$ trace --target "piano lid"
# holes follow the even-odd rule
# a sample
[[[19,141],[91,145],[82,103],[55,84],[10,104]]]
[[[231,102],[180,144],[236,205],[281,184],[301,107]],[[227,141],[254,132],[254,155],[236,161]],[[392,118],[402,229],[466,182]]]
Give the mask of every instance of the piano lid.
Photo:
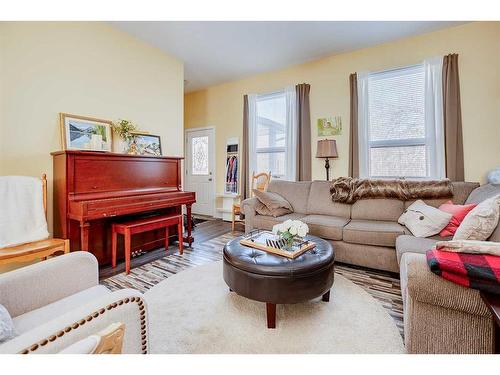
[[[120,195],[149,194],[161,191],[181,191],[181,157],[157,157],[121,154],[104,152],[70,151],[52,153],[55,159],[66,158],[65,162],[66,168],[72,173],[68,173],[68,194],[73,195],[100,195],[107,196]]]

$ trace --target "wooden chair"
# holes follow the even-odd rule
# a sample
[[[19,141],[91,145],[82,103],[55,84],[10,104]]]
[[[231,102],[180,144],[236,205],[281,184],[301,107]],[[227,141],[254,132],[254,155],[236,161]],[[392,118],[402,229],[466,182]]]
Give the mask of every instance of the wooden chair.
[[[250,193],[250,197],[254,197],[253,190],[256,189],[262,191],[266,191],[268,187],[269,183],[271,179],[271,172],[266,173],[264,172],[256,174],[253,171],[252,176]],[[232,210],[232,230],[234,233],[236,221],[242,222],[244,221],[240,219],[236,220],[237,215],[241,215],[241,203],[237,204],[234,204]]]
[[[18,245],[0,248],[0,265],[18,262],[27,262],[39,259],[44,260],[58,252],[67,253],[70,251],[69,240],[65,239],[49,238],[50,239],[41,240]],[[46,175],[42,174],[43,202],[46,220],[47,218],[47,182]]]

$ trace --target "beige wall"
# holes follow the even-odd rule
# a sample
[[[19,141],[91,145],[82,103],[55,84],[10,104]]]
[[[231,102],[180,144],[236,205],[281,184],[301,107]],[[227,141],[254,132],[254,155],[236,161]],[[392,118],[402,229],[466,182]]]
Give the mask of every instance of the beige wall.
[[[49,152],[60,149],[60,139],[58,113],[65,112],[112,120],[120,118],[128,119],[138,124],[142,130],[161,135],[164,155],[183,155],[183,63],[104,23],[92,22],[43,22],[0,22],[0,175],[14,174],[39,176],[46,171],[50,182],[52,174],[52,160]]]
[[[315,125],[317,118],[335,115],[342,115],[344,129],[341,136],[336,136],[340,158],[334,161],[331,176],[347,175],[348,167],[349,103],[348,75],[357,71],[375,71],[418,63],[425,58],[452,53],[459,53],[465,157],[465,175],[467,180],[484,182],[487,171],[500,165],[500,22],[490,23],[481,22],[464,25],[330,57],[285,69],[211,87],[185,96],[184,123],[186,128],[216,126],[217,192],[223,189],[225,161],[224,145],[227,137],[242,137],[242,98],[244,94],[266,92],[280,89],[292,84],[305,82],[311,84],[312,149],[315,156],[317,136]],[[324,179],[324,160],[312,159],[312,179]]]

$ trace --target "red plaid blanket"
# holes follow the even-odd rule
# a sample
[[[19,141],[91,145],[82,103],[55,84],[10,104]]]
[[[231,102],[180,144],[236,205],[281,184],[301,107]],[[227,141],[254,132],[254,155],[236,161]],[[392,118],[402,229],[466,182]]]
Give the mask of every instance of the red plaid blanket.
[[[500,257],[489,255],[460,253],[443,251],[433,249],[426,252],[427,262],[432,272],[448,280],[466,287],[477,289],[486,292],[500,295]]]

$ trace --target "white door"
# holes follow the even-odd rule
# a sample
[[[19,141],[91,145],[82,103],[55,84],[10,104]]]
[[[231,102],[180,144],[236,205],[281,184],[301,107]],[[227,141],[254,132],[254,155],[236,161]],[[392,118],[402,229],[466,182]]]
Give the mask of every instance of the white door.
[[[211,216],[214,216],[215,198],[215,180],[214,176],[215,164],[214,133],[214,128],[205,128],[196,130],[186,130],[186,170],[185,191],[192,191],[196,193],[196,203],[192,205],[192,213]]]

